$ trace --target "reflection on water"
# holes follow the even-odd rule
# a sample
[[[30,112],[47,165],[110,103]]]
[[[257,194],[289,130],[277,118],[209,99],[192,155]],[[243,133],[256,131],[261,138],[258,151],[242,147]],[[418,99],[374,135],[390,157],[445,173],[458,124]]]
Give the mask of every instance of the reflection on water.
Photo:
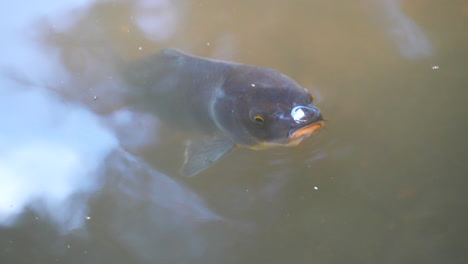
[[[1,117],[3,121],[2,131],[0,171],[0,182],[4,189],[0,201],[0,223],[7,226],[12,225],[20,213],[27,207],[31,205],[38,214],[50,217],[66,230],[77,228],[83,224],[87,210],[84,205],[70,209],[68,203],[75,193],[95,191],[99,187],[99,183],[96,178],[90,175],[99,166],[103,159],[116,144],[115,138],[98,123],[95,117],[85,110],[78,108],[68,108],[59,102],[52,94],[37,87],[22,87],[3,82],[1,93],[4,100],[0,107]],[[83,131],[82,126],[87,128]]]
[[[409,17],[405,13],[402,9],[402,4],[400,0],[389,0],[371,1],[365,1],[365,5],[370,5],[374,7],[369,11],[379,25],[380,23],[384,29],[384,30],[395,43],[397,46],[402,56],[412,59],[413,58],[422,58],[430,56],[433,52],[431,43],[420,27]],[[376,13],[375,9],[381,11]]]
[[[69,263],[344,263],[463,263],[467,262],[466,161],[466,83],[467,39],[464,24],[467,7],[463,2],[449,2],[442,9],[437,1],[370,0],[335,4],[325,1],[305,1],[294,5],[287,2],[173,1],[77,1],[38,3],[17,1],[0,10],[3,20],[1,50],[0,73],[0,263],[62,262]],[[197,54],[273,68],[287,74],[316,94],[328,125],[323,131],[296,148],[265,151],[238,150],[201,175],[183,179],[175,173],[182,163],[184,135],[167,127],[151,114],[132,111],[122,98],[123,85],[118,69],[120,60],[133,61],[166,47],[173,47]]]

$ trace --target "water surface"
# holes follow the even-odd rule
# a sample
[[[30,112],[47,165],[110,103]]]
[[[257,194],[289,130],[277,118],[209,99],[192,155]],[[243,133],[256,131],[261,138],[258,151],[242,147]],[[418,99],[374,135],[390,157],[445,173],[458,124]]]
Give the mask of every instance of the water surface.
[[[342,3],[326,1],[143,1],[78,1],[36,3],[21,1],[12,2],[0,10],[3,23],[0,68],[0,263],[406,263],[464,263],[468,261],[467,143],[466,136],[468,45],[466,26],[468,6],[464,1],[429,1],[365,0]],[[299,147],[260,151],[238,150],[195,178],[182,178],[176,173],[182,162],[184,134],[167,127],[150,114],[132,112],[123,102],[119,92],[123,88],[116,53],[125,61],[137,60],[169,46],[199,55],[273,68],[288,75],[313,92],[327,122],[327,127]]]

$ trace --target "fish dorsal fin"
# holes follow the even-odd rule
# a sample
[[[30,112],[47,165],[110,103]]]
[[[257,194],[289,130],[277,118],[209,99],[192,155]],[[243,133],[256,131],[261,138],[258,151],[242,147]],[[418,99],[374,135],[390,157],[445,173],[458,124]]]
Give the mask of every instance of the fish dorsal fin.
[[[185,153],[185,161],[181,173],[185,176],[193,176],[204,170],[220,159],[229,152],[235,147],[235,143],[230,139],[226,136],[221,134],[216,135],[211,137],[207,137],[196,141],[189,141],[186,148]]]
[[[168,48],[160,51],[161,54],[165,56],[171,57],[175,57],[186,56],[186,54],[179,50],[170,48]]]

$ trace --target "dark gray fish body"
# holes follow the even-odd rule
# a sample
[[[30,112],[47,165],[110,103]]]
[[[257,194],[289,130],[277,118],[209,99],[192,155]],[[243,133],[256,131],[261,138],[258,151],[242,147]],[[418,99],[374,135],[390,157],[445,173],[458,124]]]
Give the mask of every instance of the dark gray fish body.
[[[125,76],[132,86],[130,90],[130,104],[146,112],[152,112],[166,122],[180,129],[208,132],[213,131],[216,127],[209,113],[214,94],[222,83],[224,74],[229,69],[229,65],[224,63],[200,59],[195,57],[187,56],[175,50],[164,50],[128,66]]]
[[[241,146],[253,149],[259,149],[272,146],[287,146],[296,145],[316,130],[323,126],[322,118],[319,110],[313,105],[310,93],[290,78],[274,70],[253,66],[196,57],[169,48],[128,66],[125,77],[130,86],[129,103],[146,112],[152,112],[164,121],[180,129],[197,131],[204,136],[187,146],[183,174],[191,176],[200,172],[222,157],[236,146]]]

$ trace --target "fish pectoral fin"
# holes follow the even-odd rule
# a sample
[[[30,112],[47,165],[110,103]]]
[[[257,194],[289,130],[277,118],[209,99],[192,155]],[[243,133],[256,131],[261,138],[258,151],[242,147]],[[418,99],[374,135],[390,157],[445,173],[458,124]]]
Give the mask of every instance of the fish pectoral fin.
[[[228,153],[235,147],[235,143],[231,140],[225,136],[221,135],[217,135],[213,137],[208,137],[200,140],[194,141],[189,141],[185,150],[185,161],[183,166],[181,172],[184,176],[193,176],[204,170],[220,159]]]

